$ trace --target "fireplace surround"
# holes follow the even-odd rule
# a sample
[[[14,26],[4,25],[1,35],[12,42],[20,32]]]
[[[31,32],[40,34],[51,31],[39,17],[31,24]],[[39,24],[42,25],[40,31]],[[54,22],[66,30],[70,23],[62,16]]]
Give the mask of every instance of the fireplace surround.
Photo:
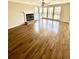
[[[32,13],[28,14],[26,14],[26,20],[29,21],[34,20],[34,14]]]

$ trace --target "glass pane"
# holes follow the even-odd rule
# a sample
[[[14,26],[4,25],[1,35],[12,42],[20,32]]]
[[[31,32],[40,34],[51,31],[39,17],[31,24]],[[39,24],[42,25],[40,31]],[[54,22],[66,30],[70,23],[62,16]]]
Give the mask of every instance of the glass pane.
[[[42,7],[39,8],[40,18],[42,18]]]
[[[48,18],[53,18],[53,7],[49,7],[48,10]]]
[[[54,19],[60,19],[61,9],[61,7],[59,6],[57,7],[55,7],[54,11],[55,9],[54,14]]]
[[[37,20],[38,20],[39,16],[38,12],[38,8],[36,6],[35,8],[34,19]]]
[[[44,7],[43,12],[43,17],[47,17],[47,9],[48,8]]]

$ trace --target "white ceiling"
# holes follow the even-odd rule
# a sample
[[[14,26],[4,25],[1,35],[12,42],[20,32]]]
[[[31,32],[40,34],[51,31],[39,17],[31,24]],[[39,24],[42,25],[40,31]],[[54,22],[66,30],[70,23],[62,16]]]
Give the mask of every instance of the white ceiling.
[[[14,2],[15,2],[28,4],[35,5],[39,5],[40,7],[42,0],[8,0]],[[69,0],[44,0],[46,3],[55,4],[63,3],[67,3],[71,1]]]

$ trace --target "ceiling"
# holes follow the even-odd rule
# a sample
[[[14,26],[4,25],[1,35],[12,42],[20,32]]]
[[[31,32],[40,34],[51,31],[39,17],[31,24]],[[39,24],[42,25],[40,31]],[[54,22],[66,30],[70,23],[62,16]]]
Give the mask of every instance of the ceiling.
[[[40,6],[42,1],[42,0],[8,0],[14,2],[23,3],[27,4],[36,5]],[[71,1],[69,0],[44,0],[46,3],[53,4],[58,4],[65,3],[69,3]]]

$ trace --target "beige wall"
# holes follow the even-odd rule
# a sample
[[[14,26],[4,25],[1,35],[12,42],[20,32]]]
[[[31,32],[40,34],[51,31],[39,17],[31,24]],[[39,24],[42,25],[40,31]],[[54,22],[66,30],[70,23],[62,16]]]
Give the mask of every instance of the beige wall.
[[[68,3],[66,4],[62,4],[61,7],[62,7],[61,12],[61,21],[65,22],[69,22],[70,20],[70,4]]]
[[[24,23],[24,18],[23,11],[26,11],[26,13],[33,12],[34,12],[34,7],[36,6],[25,4],[21,4],[12,2],[8,2],[8,27],[9,29],[22,24]]]

